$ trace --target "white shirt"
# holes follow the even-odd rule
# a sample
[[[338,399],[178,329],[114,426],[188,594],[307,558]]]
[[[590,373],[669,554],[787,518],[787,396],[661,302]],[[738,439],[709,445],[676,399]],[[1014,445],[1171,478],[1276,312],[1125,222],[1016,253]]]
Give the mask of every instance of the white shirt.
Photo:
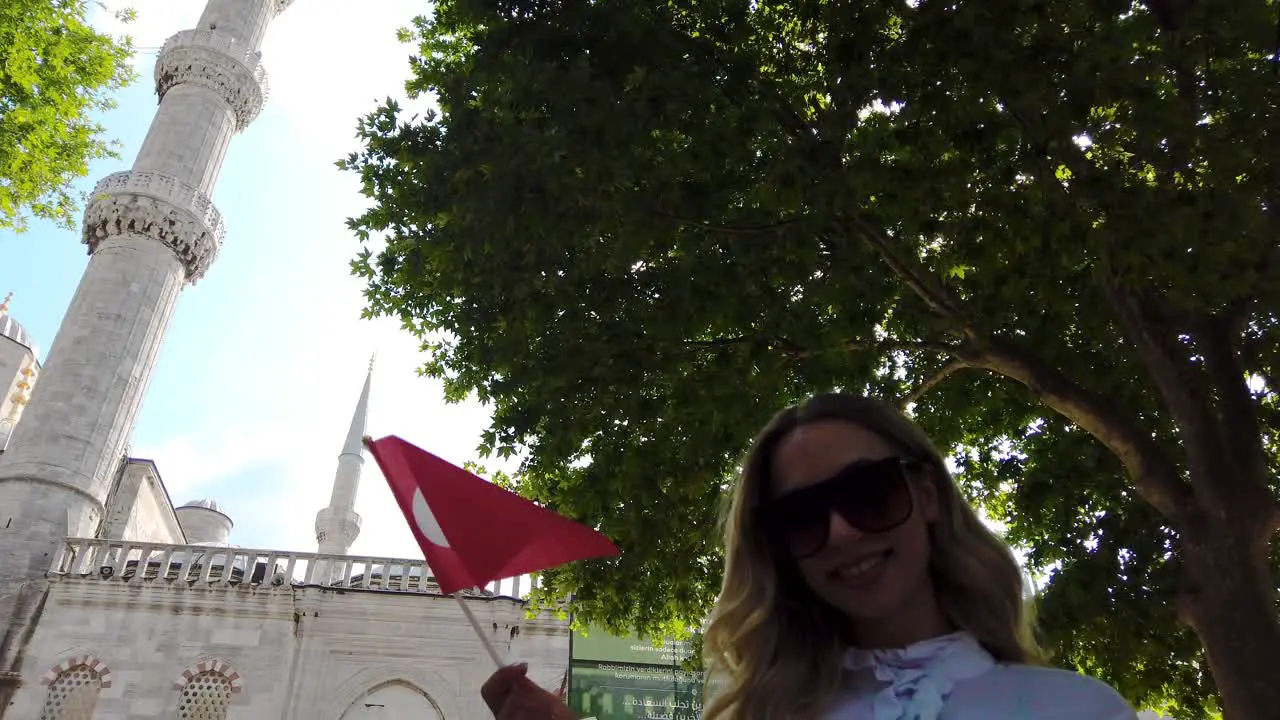
[[[1072,672],[1044,667],[998,663],[967,633],[956,633],[916,644],[900,650],[849,651],[845,658],[846,688],[823,716],[823,720],[1137,720],[1137,714],[1112,688],[1098,680]]]

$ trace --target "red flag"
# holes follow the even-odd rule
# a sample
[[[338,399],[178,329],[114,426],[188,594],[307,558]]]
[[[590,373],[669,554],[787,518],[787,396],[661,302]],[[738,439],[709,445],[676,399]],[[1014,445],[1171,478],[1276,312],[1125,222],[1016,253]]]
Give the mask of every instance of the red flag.
[[[375,441],[364,440],[388,482],[443,593],[484,586],[497,580],[535,572],[581,559],[619,555],[617,547],[601,533],[541,507],[392,435]]]

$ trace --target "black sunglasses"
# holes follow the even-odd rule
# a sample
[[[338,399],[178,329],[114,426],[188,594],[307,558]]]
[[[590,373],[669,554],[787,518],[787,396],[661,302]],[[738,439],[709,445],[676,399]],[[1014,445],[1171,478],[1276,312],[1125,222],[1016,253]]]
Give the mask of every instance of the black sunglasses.
[[[873,462],[857,461],[845,467],[830,478],[787,494],[763,504],[758,509],[758,517],[768,538],[781,550],[797,558],[809,557],[821,551],[829,540],[831,514],[835,512],[852,527],[864,533],[883,533],[902,525],[911,517],[915,505],[907,474],[924,468],[925,463],[911,458],[892,457]]]

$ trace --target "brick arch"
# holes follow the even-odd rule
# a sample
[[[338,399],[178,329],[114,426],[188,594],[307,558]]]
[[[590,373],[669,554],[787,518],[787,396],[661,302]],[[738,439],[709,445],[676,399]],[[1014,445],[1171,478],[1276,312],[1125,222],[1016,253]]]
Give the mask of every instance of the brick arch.
[[[110,668],[107,664],[92,654],[81,654],[67,657],[52,667],[43,674],[40,681],[42,685],[48,686],[52,684],[65,672],[75,667],[83,665],[96,673],[99,681],[99,687],[104,689],[110,688],[112,684]]]
[[[237,694],[241,692],[243,684],[243,676],[228,662],[219,658],[210,658],[199,662],[182,670],[174,681],[173,689],[182,690],[199,674],[209,672],[215,672],[223,675],[230,682],[232,694]]]

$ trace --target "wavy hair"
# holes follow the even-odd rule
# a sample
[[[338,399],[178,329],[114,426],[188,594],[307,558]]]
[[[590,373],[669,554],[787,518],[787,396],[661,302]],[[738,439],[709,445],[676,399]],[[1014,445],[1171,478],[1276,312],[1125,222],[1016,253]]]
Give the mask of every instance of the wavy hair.
[[[706,720],[796,720],[818,716],[838,693],[844,645],[838,612],[818,599],[804,583],[790,558],[780,558],[758,526],[756,509],[769,493],[773,456],[781,440],[799,426],[821,420],[843,420],[878,434],[901,452],[930,462],[938,492],[939,518],[931,525],[929,569],[941,609],[954,627],[971,633],[998,662],[1035,663],[1044,659],[1035,641],[1026,581],[1009,547],[986,527],[961,494],[942,456],[924,432],[895,407],[877,400],[838,393],[821,394],[777,414],[755,440],[744,461],[741,475],[724,515],[725,572],[719,598],[704,637],[705,662],[708,671]]]

